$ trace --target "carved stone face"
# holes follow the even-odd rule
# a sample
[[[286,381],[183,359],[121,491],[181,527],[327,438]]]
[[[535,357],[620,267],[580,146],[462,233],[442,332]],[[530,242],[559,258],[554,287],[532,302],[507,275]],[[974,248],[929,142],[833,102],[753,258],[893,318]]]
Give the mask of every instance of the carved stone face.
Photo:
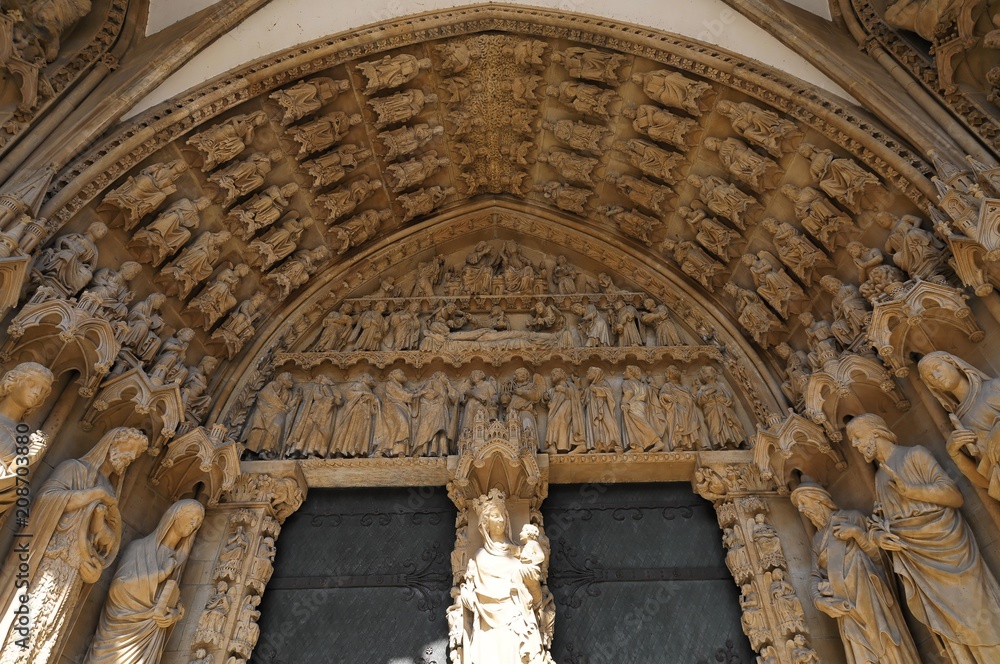
[[[875,460],[876,456],[877,446],[876,442],[878,434],[877,428],[865,421],[852,420],[847,427],[847,433],[851,443],[864,457],[866,461],[870,463]]]
[[[202,523],[204,516],[204,510],[199,504],[193,503],[181,510],[176,519],[173,526],[180,537],[184,538],[188,537],[198,530]]]
[[[483,515],[486,519],[485,524],[485,528],[491,539],[495,541],[503,541],[506,536],[506,522],[502,514],[492,511]]]
[[[514,376],[516,382],[522,384],[527,383],[530,377],[528,370],[524,368],[520,368],[515,371]]]
[[[52,379],[40,373],[29,372],[13,387],[7,398],[12,400],[20,409],[29,410],[39,407],[50,391]]]
[[[945,392],[954,393],[963,379],[961,374],[953,365],[938,358],[929,358],[919,364],[919,372],[924,383],[933,388]]]
[[[111,448],[109,452],[109,456],[114,472],[119,475],[123,473],[127,468],[146,448],[148,444],[144,436],[129,436],[117,441]]]

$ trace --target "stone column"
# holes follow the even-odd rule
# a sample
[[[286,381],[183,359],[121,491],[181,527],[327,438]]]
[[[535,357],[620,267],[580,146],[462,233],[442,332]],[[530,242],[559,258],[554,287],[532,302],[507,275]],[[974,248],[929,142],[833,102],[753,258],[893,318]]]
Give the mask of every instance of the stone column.
[[[244,473],[239,476],[233,489],[224,494],[219,505],[208,509],[181,583],[181,601],[188,611],[172,633],[165,650],[162,664],[242,664],[248,660],[259,636],[258,609],[266,585],[272,573],[276,542],[284,520],[301,506],[306,494],[306,483],[297,464],[289,474]]]
[[[778,496],[777,486],[769,479],[764,479],[755,464],[735,459],[730,463],[700,465],[695,476],[695,490],[703,497],[714,502],[726,550],[726,563],[741,590],[742,626],[753,649],[759,653],[760,664],[804,664],[821,661],[821,657],[813,648],[810,631],[821,619],[810,605],[807,613],[794,588],[792,571],[808,573],[808,556],[802,561],[801,550],[808,552],[808,546],[800,546],[805,534],[800,525],[771,512],[776,503],[788,501]],[[822,662],[843,662],[843,656],[834,648],[823,648]],[[785,548],[799,550],[790,564]],[[782,529],[774,527],[779,520]]]

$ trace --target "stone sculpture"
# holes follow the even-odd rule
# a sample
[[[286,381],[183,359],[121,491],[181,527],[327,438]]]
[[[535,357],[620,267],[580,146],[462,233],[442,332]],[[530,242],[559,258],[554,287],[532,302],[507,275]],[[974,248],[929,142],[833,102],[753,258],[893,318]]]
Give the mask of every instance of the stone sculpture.
[[[817,529],[813,539],[813,571],[811,577],[811,596],[818,610],[837,620],[845,650],[852,661],[903,664],[920,661],[893,588],[893,583],[882,563],[879,548],[866,537],[854,537],[850,534],[866,533],[865,517],[857,511],[839,509],[828,492],[812,482],[804,482],[791,493],[791,500]]]
[[[202,234],[176,258],[161,271],[156,280],[164,286],[168,295],[177,295],[184,300],[199,283],[211,276],[222,254],[222,246],[231,239],[232,235],[229,231],[221,231],[216,233],[208,232]]]
[[[234,116],[225,122],[214,125],[207,130],[194,135],[185,142],[199,151],[203,155],[202,168],[206,171],[211,171],[217,166],[227,162],[239,155],[247,146],[252,144],[255,130],[267,122],[267,116],[262,110],[251,113]]]
[[[339,182],[372,155],[371,150],[352,144],[344,144],[312,160],[302,163],[303,168],[313,177],[313,187],[324,187]]]
[[[597,81],[616,86],[622,83],[623,79],[618,72],[627,61],[626,57],[619,53],[609,53],[597,50],[578,47],[572,47],[564,50],[555,52],[552,57],[553,61],[563,65],[571,77]]]
[[[111,583],[98,627],[84,664],[156,664],[160,661],[170,628],[184,616],[184,608],[179,602],[179,581],[196,534],[204,519],[204,508],[196,500],[182,500],[169,507],[154,532],[129,544],[123,554]]]
[[[451,162],[447,157],[438,157],[437,151],[430,151],[419,157],[403,162],[391,164],[386,167],[386,174],[390,188],[397,193],[418,185],[438,171],[442,167]]]
[[[125,230],[131,230],[142,218],[156,210],[169,196],[177,191],[175,181],[189,168],[183,160],[178,159],[165,164],[155,164],[144,169],[136,176],[129,176],[125,183],[106,195],[98,210],[100,211],[117,209],[124,218]]]
[[[559,173],[562,178],[568,181],[589,185],[593,185],[592,172],[599,163],[597,159],[578,154],[569,150],[556,147],[551,147],[545,152],[538,154],[537,161],[548,164]]]
[[[605,127],[571,120],[565,120],[549,121],[542,121],[541,127],[552,132],[558,140],[564,143],[572,149],[593,154],[599,156],[603,155],[611,147],[612,137],[612,132]]]
[[[742,239],[740,234],[709,216],[702,210],[683,206],[677,209],[677,214],[696,231],[696,239],[700,244],[718,257],[727,261],[730,257],[730,249]]]
[[[630,365],[625,368],[623,376],[621,408],[624,434],[624,442],[627,452],[658,452],[666,449],[661,437],[663,418],[656,392],[647,382],[638,366]]]
[[[492,664],[546,664],[551,661],[544,644],[551,640],[552,617],[544,615],[542,583],[544,579],[543,570],[547,568],[545,552],[529,546],[520,547],[512,541],[510,519],[503,492],[494,488],[489,494],[475,499],[474,504],[483,545],[470,558],[462,580],[456,606],[458,615],[454,619],[450,617],[453,664],[471,664],[488,661]]]
[[[266,154],[258,152],[250,155],[247,159],[231,164],[209,176],[209,180],[218,190],[217,200],[224,206],[229,206],[241,197],[250,194],[264,185],[266,176],[271,172],[273,165],[282,162],[285,155],[279,150],[273,150]]]
[[[550,375],[551,385],[545,393],[544,399],[548,404],[547,428],[543,449],[550,454],[561,453],[579,454],[587,452],[586,423],[583,412],[583,402],[580,391],[572,377],[568,376],[564,370],[557,368]]]
[[[403,127],[378,134],[378,138],[386,149],[384,158],[389,161],[412,153],[424,146],[435,137],[444,133],[444,127],[440,126],[432,127],[428,124],[422,123],[416,125]]]
[[[355,457],[368,456],[370,452],[375,418],[380,409],[380,401],[372,390],[376,383],[370,374],[365,373],[343,388],[344,405],[340,410],[337,419],[336,434],[330,448],[330,456]]]
[[[957,356],[941,351],[934,351],[921,358],[918,364],[919,375],[929,390],[948,413],[954,428],[947,441],[947,451],[959,468],[975,485],[987,490],[994,499],[1000,500],[1000,446],[997,423],[1000,418],[1000,380],[991,377]]]
[[[317,197],[316,202],[324,206],[329,214],[327,221],[331,223],[351,213],[363,202],[383,186],[381,180],[372,180],[368,175],[363,175],[334,191]]]
[[[610,382],[605,378],[604,371],[598,367],[588,367],[586,375],[586,385],[583,396],[587,425],[586,450],[598,453],[620,453],[624,451],[617,415],[619,409],[615,391]]]
[[[709,83],[693,80],[680,73],[666,70],[658,70],[642,74],[638,73],[632,75],[632,82],[641,86],[644,93],[652,99],[666,106],[682,109],[692,115],[697,117],[707,110],[712,87]]]
[[[743,446],[747,439],[746,432],[733,407],[735,399],[730,389],[719,377],[717,368],[711,366],[704,366],[698,372],[699,385],[695,398],[704,415],[708,439],[713,449],[735,449]]]
[[[366,77],[367,85],[363,92],[367,95],[371,95],[382,90],[398,87],[414,79],[423,71],[431,67],[431,60],[426,58],[420,58],[407,54],[401,54],[396,56],[386,55],[381,60],[364,62],[357,65],[356,69]]]
[[[686,182],[699,189],[698,197],[701,203],[711,211],[727,219],[742,230],[746,230],[749,223],[754,222],[761,206],[755,198],[741,191],[736,185],[726,182],[715,176],[707,176],[689,175]]]
[[[247,262],[263,271],[268,270],[274,265],[293,253],[296,249],[306,230],[314,225],[314,221],[310,216],[298,220],[297,213],[289,213],[281,225],[270,229],[263,235],[249,243],[248,248],[249,257]]]
[[[865,539],[890,554],[895,572],[904,580],[907,603],[912,613],[935,634],[951,661],[987,664],[1000,658],[1000,586],[983,561],[973,534],[958,509],[964,502],[961,493],[927,449],[921,446],[901,447],[881,416],[862,413],[847,424],[847,436],[868,462],[879,461],[875,477],[876,505],[866,527],[845,525],[840,528],[841,535],[858,540]]]
[[[247,451],[262,459],[275,459],[281,454],[286,432],[288,416],[298,404],[294,391],[294,381],[288,372],[280,374],[261,389],[257,396],[254,412],[248,422],[245,435]]]
[[[31,509],[33,544],[27,563],[12,550],[0,576],[0,606],[4,607],[0,628],[3,639],[0,660],[6,664],[50,664],[58,658],[57,646],[68,633],[75,607],[85,586],[97,582],[101,574],[116,558],[121,541],[122,521],[118,506],[125,472],[129,466],[148,446],[148,439],[137,429],[117,428],[106,433],[90,452],[80,458],[63,461],[35,494]],[[28,611],[35,617],[28,634],[20,635],[13,627],[19,594],[26,594]],[[23,644],[14,643],[25,637]]]
[[[791,225],[770,217],[763,220],[761,225],[767,232],[773,234],[772,240],[780,260],[791,269],[793,273],[801,279],[806,286],[811,286],[815,278],[815,273],[818,268],[833,267],[832,263],[822,251],[817,248]]]
[[[27,426],[20,430],[18,425],[24,422],[25,417],[42,405],[51,393],[54,376],[48,368],[33,362],[24,362],[5,372],[0,380],[0,517],[18,499],[18,468],[32,468],[45,450],[48,441],[42,432],[31,433]]]
[[[294,127],[288,130],[288,135],[300,145],[298,152],[299,157],[327,149],[335,145],[347,135],[351,127],[361,123],[363,117],[359,114],[353,114],[349,115],[341,111],[335,111],[312,121]]]
[[[683,150],[687,150],[697,144],[695,138],[700,129],[697,121],[679,116],[653,105],[644,104],[632,109],[626,108],[622,114],[633,119],[633,128],[640,133],[644,134],[656,141],[670,144]]]
[[[139,260],[157,267],[176,252],[190,240],[193,231],[197,229],[201,223],[200,214],[212,203],[208,196],[193,200],[185,198],[173,203],[151,222],[134,234],[128,244],[128,248],[133,251]]]
[[[338,225],[332,229],[333,236],[337,243],[336,252],[340,256],[353,247],[359,246],[376,235],[381,225],[391,218],[391,212],[387,210],[365,210],[365,211]]]
[[[436,94],[425,94],[421,89],[411,89],[388,96],[370,99],[366,102],[378,116],[373,123],[377,129],[382,130],[394,124],[403,123],[417,116],[427,104],[435,104],[438,100]]]
[[[708,448],[708,442],[705,437],[705,423],[702,413],[694,396],[683,383],[680,370],[674,365],[670,365],[667,369],[663,386],[659,390],[658,400],[664,414],[665,428],[663,439],[669,443],[673,450],[694,451]]]
[[[293,85],[270,94],[269,98],[276,101],[283,110],[281,124],[287,126],[300,119],[321,109],[323,105],[334,100],[342,93],[350,89],[350,83],[347,79],[336,80],[325,77],[316,77],[305,81],[301,81]]]
[[[329,376],[321,375],[315,380],[296,387],[296,401],[297,405],[293,418],[286,419],[288,430],[284,452],[286,458],[325,457],[328,453],[336,417],[336,410],[343,402],[343,397]]]
[[[59,236],[52,245],[40,253],[32,269],[31,278],[37,285],[49,287],[56,293],[64,297],[70,297],[76,295],[91,281],[98,257],[97,242],[107,234],[107,226],[100,222],[93,222],[84,233],[73,233]]]

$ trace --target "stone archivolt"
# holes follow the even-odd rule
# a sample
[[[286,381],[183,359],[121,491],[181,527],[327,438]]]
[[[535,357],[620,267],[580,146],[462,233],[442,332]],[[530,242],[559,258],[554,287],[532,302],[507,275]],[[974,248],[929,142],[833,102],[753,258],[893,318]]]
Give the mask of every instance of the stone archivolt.
[[[654,48],[609,25],[600,35],[557,15],[475,7],[455,13],[450,25],[344,50],[331,41],[297,64],[265,63],[239,95],[224,87],[183,98],[191,112],[138,121],[155,136],[139,148],[130,134],[117,134],[62,175],[40,220],[23,201],[0,201],[0,302],[16,306],[2,353],[11,364],[33,361],[78,380],[91,443],[114,424],[144,427],[161,458],[147,461],[157,490],[172,501],[192,494],[210,504],[207,530],[223,534],[204,579],[188,586],[185,648],[194,661],[239,664],[250,657],[259,633],[256,623],[282,520],[302,503],[302,478],[277,472],[302,466],[315,483],[374,483],[444,483],[446,455],[461,457],[451,490],[467,521],[458,523],[456,590],[461,595],[476,529],[468,504],[497,489],[476,482],[469,459],[517,458],[522,478],[506,477],[504,505],[543,550],[520,563],[543,568],[547,553],[538,509],[549,473],[573,482],[611,468],[647,481],[693,479],[697,492],[716,503],[734,577],[740,586],[744,629],[763,662],[818,662],[770,505],[806,472],[833,484],[845,465],[838,443],[845,420],[869,411],[907,408],[899,382],[914,356],[942,350],[967,354],[983,334],[959,282],[985,295],[994,285],[996,173],[976,162],[970,172],[939,162],[940,200],[934,208],[918,160],[829,100],[783,85],[744,62],[736,70],[706,46],[697,65],[680,41]],[[988,425],[959,417],[948,450],[975,484],[995,493]],[[551,625],[542,571],[530,610],[540,634],[537,661],[545,661]],[[460,601],[453,611],[453,662],[476,640]],[[66,185],[99,155],[112,165],[82,187]],[[238,439],[268,472],[236,474]],[[61,422],[74,404],[58,395],[52,421]]]

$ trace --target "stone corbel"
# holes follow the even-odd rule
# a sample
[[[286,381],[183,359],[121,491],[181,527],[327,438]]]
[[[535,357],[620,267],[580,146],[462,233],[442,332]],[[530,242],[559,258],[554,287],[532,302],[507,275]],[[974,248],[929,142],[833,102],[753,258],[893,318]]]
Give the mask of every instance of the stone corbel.
[[[914,352],[924,354],[937,350],[954,350],[954,345],[948,338],[959,332],[973,342],[980,342],[985,335],[976,321],[967,303],[968,296],[952,286],[915,279],[903,285],[903,291],[890,300],[876,303],[867,334],[867,341],[876,349],[888,368],[899,378],[909,375],[908,356]]]
[[[44,294],[24,305],[8,327],[9,338],[0,352],[1,360],[33,361],[48,367],[58,376],[70,370],[79,371],[80,396],[92,397],[101,381],[113,364],[120,348],[111,324],[97,313],[96,306],[84,295],[78,303],[56,297],[44,299]]]
[[[134,426],[148,432],[150,440],[149,453],[154,456],[159,454],[163,446],[175,435],[183,417],[183,408],[178,384],[157,385],[153,383],[142,368],[135,368],[108,380],[104,385],[81,422],[81,429],[90,430],[97,424],[106,420],[122,426]]]
[[[779,493],[787,494],[792,471],[797,470],[825,482],[837,471],[844,471],[848,467],[841,453],[832,446],[822,427],[791,410],[786,418],[775,418],[768,428],[759,430],[753,446],[755,462],[763,480],[773,479],[777,482]]]
[[[872,354],[863,355],[844,353],[838,359],[826,363],[823,368],[810,376],[804,400],[806,417],[823,427],[827,436],[834,442],[842,440],[841,424],[846,416],[852,416],[867,412],[885,412],[891,407],[903,412],[909,410],[910,404],[904,397],[896,380]]]
[[[259,636],[257,622],[263,591],[272,573],[276,542],[284,520],[302,505],[307,489],[304,477],[295,463],[281,465],[270,472],[243,472],[215,507],[207,509],[205,521],[191,554],[191,560],[202,564],[189,564],[181,584],[182,603],[193,608],[172,632],[162,664],[186,664],[192,660],[217,664],[243,664],[249,659]]]
[[[193,492],[198,483],[202,484],[210,507],[217,506],[223,493],[233,490],[240,472],[239,459],[242,447],[235,440],[227,436],[227,428],[216,423],[209,428],[198,427],[178,437],[166,445],[166,451],[151,477],[152,484],[156,486],[170,499],[176,501]]]

